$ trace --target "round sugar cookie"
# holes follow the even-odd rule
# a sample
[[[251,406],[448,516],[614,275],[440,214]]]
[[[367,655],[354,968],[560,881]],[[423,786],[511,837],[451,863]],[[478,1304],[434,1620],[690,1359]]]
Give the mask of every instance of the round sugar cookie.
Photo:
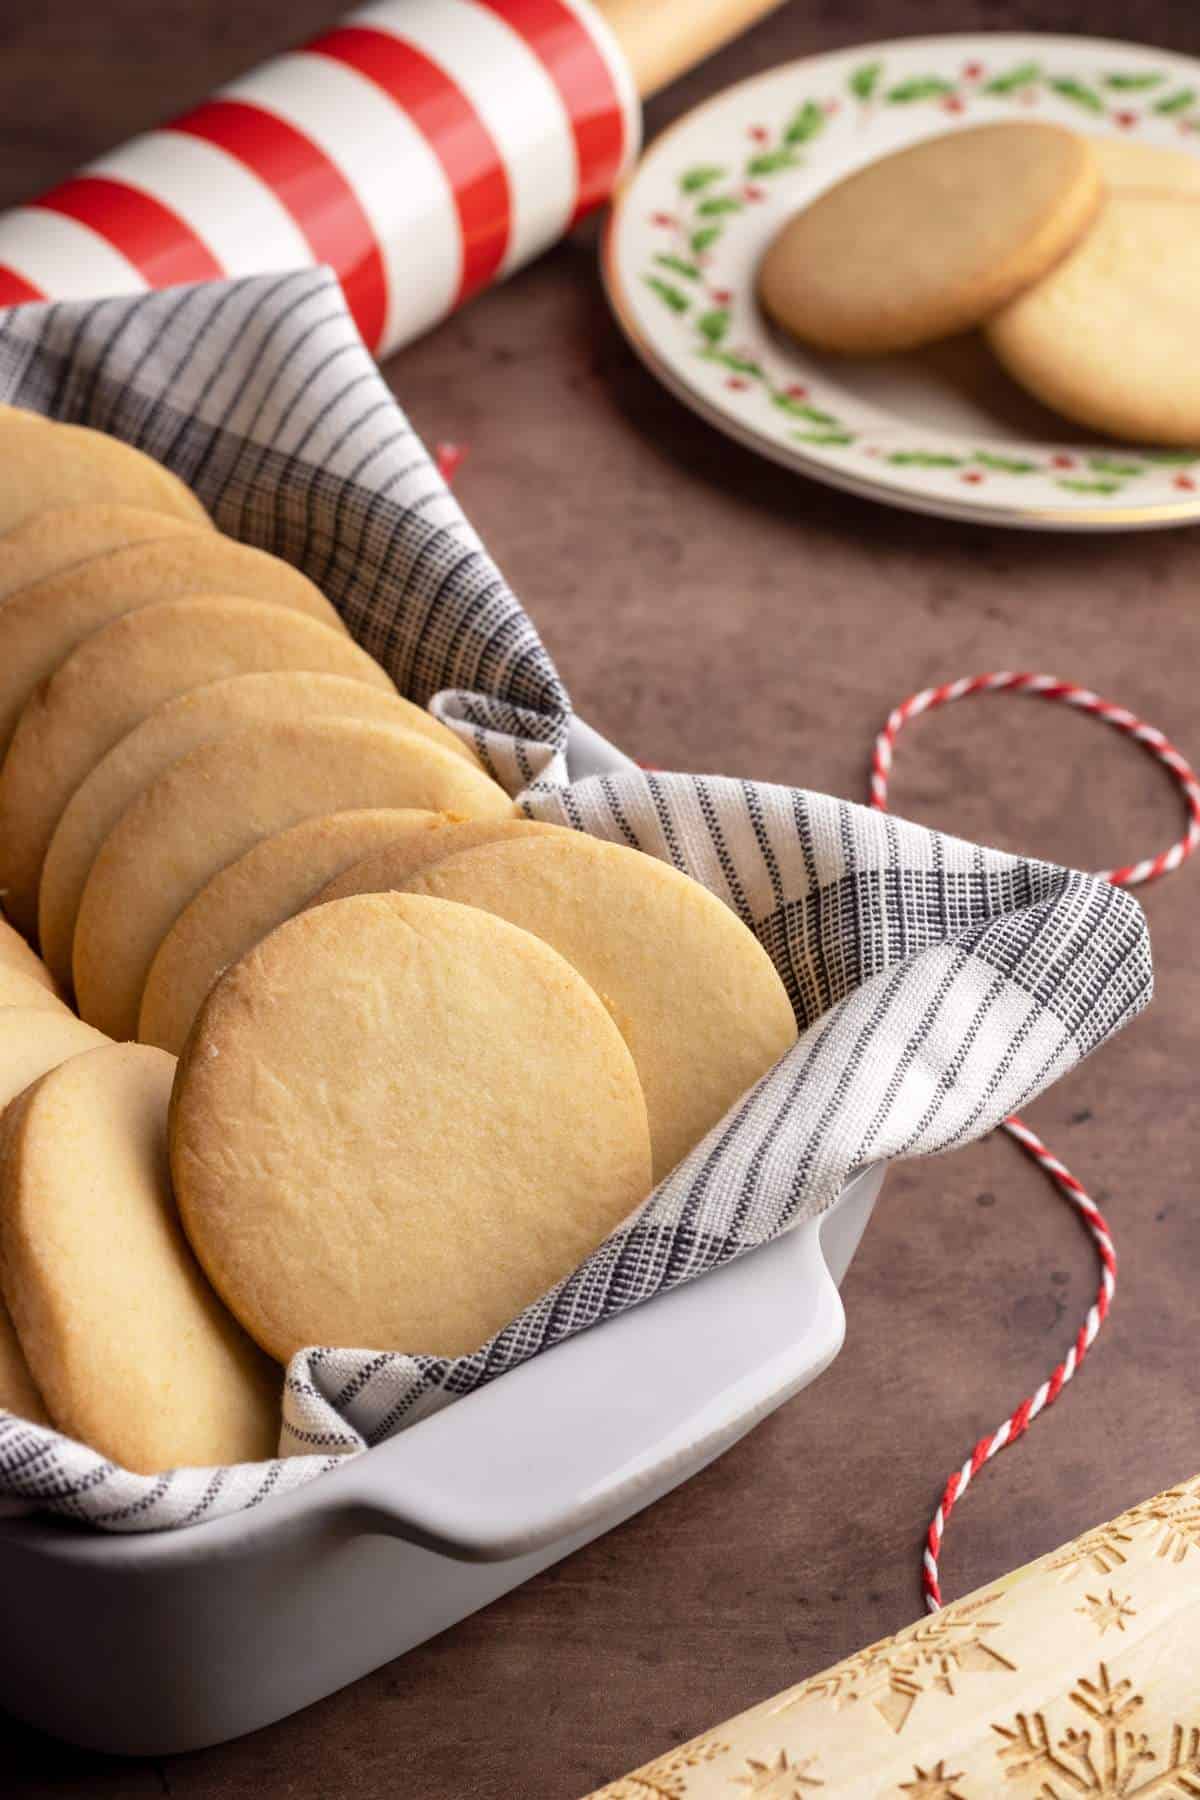
[[[261,840],[315,815],[362,808],[408,808],[495,817],[511,813],[512,801],[488,777],[427,739],[390,724],[332,719],[302,724],[261,724],[205,745],[174,764],[136,799],[106,840],[91,869],[79,908],[73,950],[74,985],[81,1015],[115,1037],[134,1036],[144,984],[159,945],[186,906],[217,873]]]
[[[32,515],[0,538],[0,602],[19,589],[105,553],[135,543],[213,529],[211,525],[137,507],[100,503],[73,507],[57,507]]]
[[[117,742],[76,788],[61,815],[47,849],[38,892],[38,938],[43,958],[65,984],[70,982],[73,933],[79,902],[90,867],[105,838],[140,791],[189,751],[255,722],[339,716],[392,722],[442,743],[449,735],[427,712],[391,692],[345,676],[297,670],[273,670],[237,676],[194,688],[159,707]]]
[[[305,576],[278,559],[212,532],[189,531],[167,538],[128,545],[89,559],[10,595],[0,608],[0,754],[7,745],[20,714],[37,684],[54,672],[82,640],[115,618],[146,606],[198,595],[258,600],[307,614],[340,631],[345,630],[334,608]]]
[[[487,845],[438,862],[410,877],[404,891],[475,906],[508,920],[550,943],[601,995],[629,1045],[646,1097],[657,1182],[663,1178],[729,1109],[796,1042],[797,1030],[788,995],[766,952],[731,910],[699,884],[654,857],[577,832],[563,831],[548,837]]]
[[[26,1359],[55,1425],[122,1466],[146,1475],[177,1466],[203,1466],[269,1458],[278,1447],[280,1373],[245,1336],[209,1287],[180,1228],[170,1186],[166,1125],[175,1059],[150,1046],[107,1045],[74,1057],[43,1076],[5,1113],[0,1135],[0,1278]]]
[[[1075,251],[1046,278],[988,321],[987,341],[1011,375],[1039,399],[1076,423],[1131,441],[1176,446],[1200,444],[1200,377],[1195,374],[1196,329],[1200,316],[1200,200],[1133,189],[1111,192],[1095,225]]]
[[[138,1039],[179,1054],[199,1007],[223,970],[249,951],[271,931],[311,903],[316,892],[337,873],[385,845],[404,844],[432,837],[449,816],[419,809],[360,809],[316,816],[262,840],[212,878],[180,914],[158,947],[143,989],[137,1032]]]
[[[453,1355],[472,1351],[571,1270],[639,1205],[650,1189],[650,1158],[644,1101],[627,1048],[599,999],[565,961],[536,938],[480,911],[402,895],[358,896],[305,912],[280,927],[223,976],[204,1004],[180,1062],[170,1120],[172,1174],[187,1234],[216,1287],[256,1341],[281,1359],[310,1343]]]
[[[1103,137],[1090,139],[1104,185],[1109,189],[1138,188],[1200,198],[1200,157],[1189,152],[1142,142],[1135,139]]]
[[[17,931],[0,917],[0,971],[16,972],[33,980],[43,986],[56,998],[60,997],[57,983],[48,967]]]
[[[361,893],[396,891],[404,887],[410,876],[429,865],[461,851],[497,841],[557,833],[566,828],[522,818],[456,821],[444,816],[428,832],[411,835],[386,844],[346,868],[318,892],[311,903],[315,905]]]
[[[0,1009],[0,1113],[32,1083],[70,1057],[101,1046],[110,1040],[65,1009],[46,1009],[18,1004],[1,1004]]]
[[[158,706],[195,687],[245,672],[292,669],[341,674],[393,694],[390,678],[350,637],[301,612],[252,600],[196,597],[148,606],[116,618],[84,640],[31,699],[22,714],[0,771],[0,883],[7,911],[18,926],[32,932],[36,924],[38,886],[42,863],[62,812],[77,787],[108,752]]]
[[[34,1381],[7,1310],[0,1301],[0,1407],[34,1423],[49,1424],[49,1416]]]
[[[44,985],[40,978],[30,975],[12,965],[0,963],[0,1008],[13,1007],[53,1011],[71,1017],[70,1010],[53,989]]]
[[[160,511],[202,524],[209,522],[206,511],[185,484],[146,454],[115,438],[86,427],[41,421],[48,429],[28,430],[28,419],[0,413],[0,466],[5,471],[0,491],[0,532],[7,531],[30,515],[50,508],[95,502],[123,503]]]
[[[909,349],[973,327],[1047,270],[1074,245],[1097,211],[1103,188],[1090,142],[1057,125],[1023,121],[988,124],[934,136],[870,164],[835,184],[787,222],[767,250],[757,275],[760,300],[771,318],[791,334],[825,351],[867,355]]]

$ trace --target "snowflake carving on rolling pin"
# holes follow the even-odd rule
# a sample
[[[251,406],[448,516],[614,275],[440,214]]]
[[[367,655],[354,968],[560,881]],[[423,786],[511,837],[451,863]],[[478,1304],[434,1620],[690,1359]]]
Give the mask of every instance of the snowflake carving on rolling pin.
[[[997,1752],[1009,1781],[1040,1779],[1038,1787],[1020,1789],[1033,1800],[1075,1800],[1075,1796],[1099,1800],[1193,1800],[1200,1795],[1200,1726],[1175,1724],[1164,1756],[1152,1747],[1147,1735],[1131,1727],[1145,1701],[1128,1680],[1112,1681],[1106,1664],[1100,1663],[1096,1679],[1080,1678],[1069,1694],[1069,1702],[1089,1724],[1068,1723],[1060,1730],[1051,1725],[1045,1712],[1017,1715],[1012,1727],[994,1726],[1003,1742]]]

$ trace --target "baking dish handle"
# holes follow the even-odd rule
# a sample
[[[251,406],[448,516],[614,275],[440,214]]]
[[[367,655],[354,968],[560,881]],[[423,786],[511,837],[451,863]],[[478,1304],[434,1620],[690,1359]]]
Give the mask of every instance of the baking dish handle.
[[[580,1541],[639,1509],[712,1460],[771,1410],[822,1372],[841,1347],[845,1320],[837,1286],[865,1225],[882,1181],[882,1169],[868,1169],[853,1179],[827,1214],[724,1267],[560,1344],[356,1460],[328,1484],[329,1502],[353,1509],[363,1524],[457,1559],[482,1562],[517,1558],[579,1536]]]

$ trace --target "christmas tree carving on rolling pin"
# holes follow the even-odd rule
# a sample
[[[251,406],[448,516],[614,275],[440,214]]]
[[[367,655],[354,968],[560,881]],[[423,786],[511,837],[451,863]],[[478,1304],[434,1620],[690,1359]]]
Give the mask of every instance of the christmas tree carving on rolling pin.
[[[825,1800],[1058,1800],[1196,1800],[1200,1795],[1200,1482],[1200,1475],[1130,1509],[1059,1550],[940,1611],[597,1791],[592,1800]]]

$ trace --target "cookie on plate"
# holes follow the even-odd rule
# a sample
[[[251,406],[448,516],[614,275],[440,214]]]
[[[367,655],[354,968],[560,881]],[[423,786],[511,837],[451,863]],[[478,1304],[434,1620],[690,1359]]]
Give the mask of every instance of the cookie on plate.
[[[512,801],[489,777],[428,739],[387,723],[328,719],[303,724],[262,724],[210,743],[182,758],[138,797],[109,836],[92,866],[80,905],[73,951],[74,986],[82,1016],[117,1038],[134,1035],[145,982],[158,947],[181,913],[213,876],[260,840],[316,815],[358,808],[408,808],[495,817],[511,815]]]
[[[73,792],[56,825],[42,868],[38,893],[38,938],[42,956],[63,983],[70,983],[73,934],[79,902],[90,868],[104,841],[137,795],[176,761],[194,749],[254,723],[336,717],[383,720],[429,737],[475,764],[469,752],[428,713],[385,688],[346,676],[298,669],[276,669],[234,676],[191,689],[158,707],[115,744]]]
[[[108,1045],[73,1057],[42,1077],[8,1109],[0,1126],[0,1280],[29,1368],[56,1426],[127,1469],[150,1474],[176,1466],[213,1465],[272,1457],[278,1441],[280,1373],[246,1337],[209,1287],[180,1228],[170,1186],[166,1124],[175,1060],[152,1046]]]
[[[1010,374],[1045,404],[1081,425],[1130,441],[1171,446],[1200,445],[1200,379],[1196,375],[1196,331],[1200,313],[1200,199],[1142,189],[1112,190],[1095,225],[1071,255],[1032,289],[1018,297],[987,323],[987,341]]]
[[[910,349],[974,327],[1048,270],[1077,242],[1097,212],[1104,188],[1090,141],[1056,125],[1023,121],[988,124],[940,134],[867,165],[828,189],[786,223],[767,250],[757,277],[760,300],[772,321],[822,351],[865,356]]]
[[[252,1336],[280,1360],[313,1343],[453,1355],[472,1351],[570,1271],[638,1206],[650,1189],[650,1153],[644,1101],[630,1054],[600,999],[560,956],[537,938],[479,910],[403,894],[352,897],[307,911],[280,927],[222,977],[206,1001],[181,1059],[171,1115],[171,1164],[185,1228],[212,1281]]]
[[[211,523],[205,510],[188,488],[175,476],[144,453],[115,438],[86,427],[47,422],[13,408],[0,413],[0,463],[5,473],[0,499],[0,533],[8,530],[29,516],[49,508],[97,502],[130,504],[164,512],[201,524]],[[31,418],[42,428],[29,430]]]
[[[700,884],[652,856],[578,832],[560,831],[547,836],[486,845],[438,862],[410,877],[404,891],[486,909],[552,945],[601,995],[628,1044],[647,1100],[656,1181],[660,1181],[796,1041],[797,1029],[788,995],[767,953],[733,912]]]
[[[300,611],[252,600],[196,597],[147,606],[117,617],[83,641],[38,690],[23,711],[0,771],[0,881],[7,911],[18,926],[31,933],[36,926],[40,869],[59,819],[76,788],[114,745],[157,707],[188,690],[236,674],[277,669],[298,669],[341,674],[394,693],[385,672],[345,634]]]
[[[451,815],[416,809],[357,809],[316,816],[263,839],[213,877],[183,910],[158,947],[143,989],[137,1033],[139,1039],[179,1054],[201,1004],[223,970],[241,958],[275,928],[306,907],[329,879],[365,858],[374,863],[381,848],[416,843],[441,835]]]
[[[1098,137],[1091,140],[1102,178],[1107,188],[1148,188],[1162,192],[1200,198],[1200,155],[1127,138]]]

